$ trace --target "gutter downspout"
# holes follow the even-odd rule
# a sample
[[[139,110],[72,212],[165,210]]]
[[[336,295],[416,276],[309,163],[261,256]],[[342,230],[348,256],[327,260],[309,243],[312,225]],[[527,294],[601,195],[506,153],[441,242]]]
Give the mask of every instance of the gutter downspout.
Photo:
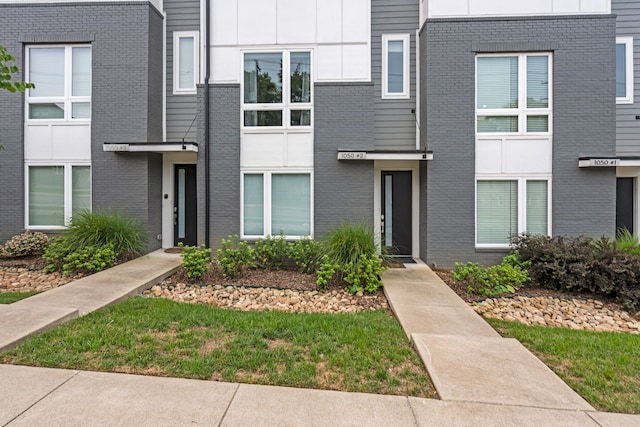
[[[167,54],[166,49],[167,51],[167,16],[166,11],[162,11],[163,21],[163,50],[162,61],[163,65],[162,80],[163,87],[162,92],[162,141],[166,143],[166,136],[167,130],[166,126],[167,104],[167,65],[166,60]]]
[[[205,51],[204,58],[205,62],[204,95],[204,137],[205,177],[205,244],[208,249],[210,246],[210,157],[210,133],[209,129],[210,123],[210,98],[209,89],[210,67],[210,7],[210,0],[205,0]]]

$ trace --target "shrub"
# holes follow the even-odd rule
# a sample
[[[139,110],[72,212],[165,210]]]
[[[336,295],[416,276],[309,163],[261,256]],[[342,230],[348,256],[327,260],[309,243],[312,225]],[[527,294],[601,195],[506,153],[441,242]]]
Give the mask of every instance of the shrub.
[[[100,247],[90,246],[72,252],[65,256],[62,268],[64,274],[69,275],[79,273],[93,273],[101,271],[112,266],[115,262],[117,258],[113,246],[109,244]]]
[[[253,266],[255,257],[253,249],[244,241],[239,241],[239,236],[233,235],[226,240],[222,239],[221,248],[217,250],[217,255],[218,261],[223,270],[223,277],[236,278],[241,276],[243,268]]]
[[[101,247],[111,244],[118,257],[127,253],[140,254],[148,250],[147,233],[143,226],[135,219],[117,212],[98,212],[82,211],[75,214],[68,229],[64,230],[61,236],[66,239],[72,247],[81,249],[90,246]]]
[[[640,256],[640,243],[637,237],[626,228],[622,228],[618,230],[616,236],[615,247],[619,250],[626,253],[637,256]]]
[[[254,249],[254,254],[257,267],[273,270],[280,269],[288,258],[289,254],[289,246],[283,233],[278,236],[274,237],[268,236],[264,239],[260,239],[255,242]]]
[[[536,236],[518,236],[516,244],[522,258],[531,261],[529,272],[533,280],[543,286],[561,290],[586,291],[613,297],[631,310],[640,306],[640,257],[619,248],[618,241],[614,242],[605,237],[595,240],[582,237],[576,238]]]
[[[488,267],[482,267],[477,263],[467,262],[466,264],[456,263],[455,269],[452,273],[453,278],[458,281],[465,281],[469,284],[467,291],[471,294],[475,293],[480,295],[492,297],[504,293],[513,293],[517,289],[530,280],[526,268],[530,263],[520,261],[517,252],[504,257],[501,264]]]
[[[178,246],[183,248],[181,255],[183,261],[182,265],[186,269],[188,278],[193,279],[200,279],[205,272],[209,271],[209,267],[211,262],[211,249],[207,247],[203,244],[199,246],[184,246],[181,242]]]
[[[24,233],[14,236],[6,242],[4,246],[0,247],[0,258],[10,258],[42,254],[49,244],[49,240],[46,234],[38,232],[31,232],[27,230]]]
[[[324,249],[322,244],[315,240],[306,237],[289,244],[289,256],[299,269],[301,273],[311,274],[317,271],[321,265]]]
[[[324,242],[327,257],[322,263],[317,283],[321,287],[326,285],[326,281],[332,277],[327,274],[332,270],[350,285],[347,290],[354,293],[364,289],[372,293],[381,286],[381,275],[384,270],[372,229],[367,223],[362,222],[357,224],[342,223],[329,233]]]
[[[331,263],[328,256],[324,255],[322,259],[319,267],[316,273],[317,277],[316,285],[321,289],[326,289],[328,282],[335,274],[338,268],[335,264]]]

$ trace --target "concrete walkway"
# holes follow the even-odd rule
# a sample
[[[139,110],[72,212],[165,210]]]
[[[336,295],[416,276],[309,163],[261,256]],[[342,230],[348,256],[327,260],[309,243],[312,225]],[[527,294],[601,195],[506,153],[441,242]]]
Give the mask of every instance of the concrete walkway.
[[[468,307],[426,265],[408,265],[408,269],[393,269],[385,273],[385,290],[395,313],[424,361],[442,400],[266,386],[5,365],[0,365],[0,426],[109,426],[113,425],[166,426],[190,425],[253,426],[465,426],[469,425],[506,426],[640,426],[640,416],[597,412],[516,341],[502,338]],[[125,264],[8,306],[0,306],[0,349],[13,346],[26,336],[136,294],[170,274],[180,265],[180,257],[158,251]]]

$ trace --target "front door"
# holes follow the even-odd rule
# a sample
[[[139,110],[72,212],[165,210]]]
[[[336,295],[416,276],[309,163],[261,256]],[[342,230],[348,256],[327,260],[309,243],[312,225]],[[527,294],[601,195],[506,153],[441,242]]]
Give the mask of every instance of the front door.
[[[634,178],[617,178],[616,207],[616,229],[619,230],[625,228],[631,233],[634,233]]]
[[[197,216],[196,195],[196,165],[188,164],[186,165],[175,165],[174,173],[175,177],[174,188],[175,188],[174,203],[174,244],[183,243],[184,245],[195,246],[197,243]]]
[[[412,171],[382,171],[381,182],[381,194],[382,198],[381,205],[381,212],[382,244],[387,250],[389,254],[400,256],[412,256]]]

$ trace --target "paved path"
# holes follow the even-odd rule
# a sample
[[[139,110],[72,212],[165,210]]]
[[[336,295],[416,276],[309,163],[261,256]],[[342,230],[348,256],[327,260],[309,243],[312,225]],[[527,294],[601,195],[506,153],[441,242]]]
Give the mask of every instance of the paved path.
[[[501,338],[433,273],[423,264],[412,268],[388,270],[385,274],[385,291],[395,312],[407,334],[411,338],[431,375],[442,400],[328,391],[56,369],[0,365],[0,426],[106,426],[116,425],[159,426],[201,425],[244,426],[474,426],[640,426],[640,416],[597,412],[516,341]],[[0,309],[0,348],[13,346],[27,335],[134,295],[170,274],[180,263],[179,257],[158,251],[128,263]]]

